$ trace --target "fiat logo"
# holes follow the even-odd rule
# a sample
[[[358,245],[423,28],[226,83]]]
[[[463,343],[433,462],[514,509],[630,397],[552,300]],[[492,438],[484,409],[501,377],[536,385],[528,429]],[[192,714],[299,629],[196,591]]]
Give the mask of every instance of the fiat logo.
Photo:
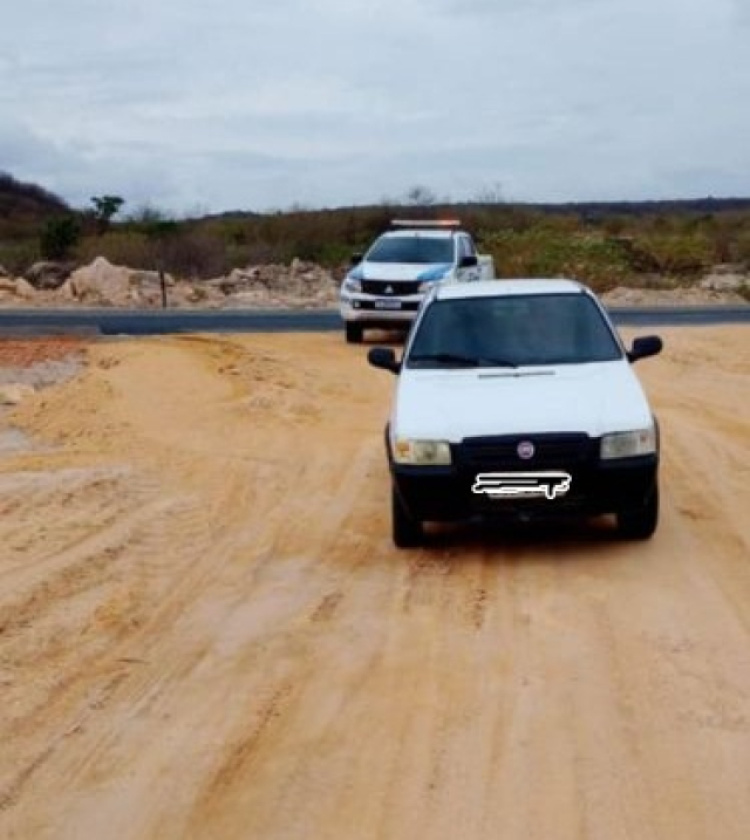
[[[535,448],[533,444],[529,441],[523,441],[518,444],[517,449],[517,453],[519,457],[524,460],[528,460],[532,458],[535,452]]]

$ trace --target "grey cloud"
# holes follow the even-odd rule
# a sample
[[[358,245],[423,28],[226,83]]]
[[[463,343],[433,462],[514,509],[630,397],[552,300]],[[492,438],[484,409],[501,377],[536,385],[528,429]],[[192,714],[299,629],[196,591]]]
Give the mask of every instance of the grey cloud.
[[[23,126],[4,124],[0,130],[0,167],[25,180],[35,181],[64,198],[73,206],[81,207],[88,204],[91,196],[103,192],[114,192],[128,197],[129,202],[143,202],[155,197],[160,201],[168,201],[178,188],[178,181],[165,170],[159,154],[152,149],[135,146],[102,150],[85,141],[68,143],[41,136]]]
[[[71,163],[71,155],[53,141],[43,138],[21,123],[6,121],[0,126],[0,168],[21,176],[27,173],[35,173],[34,177],[48,179],[41,185],[55,189],[49,179],[56,179],[59,173],[65,170]]]
[[[430,7],[442,9],[448,13],[465,16],[479,15],[484,16],[505,17],[519,15],[534,15],[541,12],[545,13],[561,11],[569,13],[581,7],[599,0],[579,0],[573,10],[570,0],[430,0]]]
[[[144,201],[172,207],[202,205],[214,210],[286,205],[298,201],[314,206],[373,201],[384,193],[399,194],[417,181],[460,198],[498,180],[521,200],[569,200],[578,197],[642,197],[672,189],[726,189],[735,194],[750,169],[746,147],[750,117],[739,104],[750,96],[750,60],[745,45],[746,6],[735,0],[711,4],[706,0],[612,0],[605,4],[591,0],[463,0],[382,0],[363,9],[343,0],[279,0],[272,5],[222,0],[209,7],[191,0],[134,1],[119,5],[83,0],[30,0],[7,14],[0,43],[0,154],[23,174],[78,201],[105,189],[122,193],[130,203]]]

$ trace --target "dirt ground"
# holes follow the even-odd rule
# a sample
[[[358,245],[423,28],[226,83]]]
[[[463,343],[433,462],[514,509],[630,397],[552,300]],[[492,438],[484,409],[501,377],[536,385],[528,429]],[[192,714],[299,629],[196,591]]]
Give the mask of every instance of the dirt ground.
[[[663,439],[662,520],[653,541],[632,545],[612,540],[608,522],[527,535],[459,531],[424,549],[400,553],[391,546],[387,472],[382,435],[394,379],[366,365],[366,347],[348,347],[338,333],[116,339],[90,343],[85,362],[0,415],[0,518],[0,832],[2,838],[288,840],[560,840],[575,839],[745,840],[750,834],[750,327],[622,329],[624,337],[658,331],[666,341],[663,355],[638,362],[638,372],[661,418]],[[26,381],[45,352],[0,341],[0,370]]]

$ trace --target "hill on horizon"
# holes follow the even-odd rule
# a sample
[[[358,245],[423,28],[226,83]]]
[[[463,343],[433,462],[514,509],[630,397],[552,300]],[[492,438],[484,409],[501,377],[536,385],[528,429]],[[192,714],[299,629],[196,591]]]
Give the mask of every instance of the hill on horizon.
[[[707,213],[750,210],[750,197],[721,197],[705,196],[688,199],[665,199],[578,201],[557,202],[501,200],[492,202],[493,206],[549,213],[573,213],[594,218],[610,215],[639,215],[680,212]],[[6,171],[0,170],[0,222],[24,222],[45,221],[52,216],[68,213],[79,214],[83,211],[71,207],[64,199],[38,184],[21,181]],[[373,202],[360,205],[347,205],[300,209],[292,207],[285,211],[264,214],[256,211],[237,208],[207,213],[200,217],[192,217],[193,222],[205,219],[259,218],[265,215],[301,215],[373,210],[384,207],[382,203]],[[474,208],[483,206],[483,202],[446,200],[421,208],[415,204],[412,209],[443,210],[449,208]],[[396,203],[405,209],[411,205]]]
[[[62,198],[34,183],[20,181],[9,173],[0,170],[0,219],[5,220],[16,219],[28,221],[35,219],[45,219],[53,215],[66,212],[71,212],[71,208]]]

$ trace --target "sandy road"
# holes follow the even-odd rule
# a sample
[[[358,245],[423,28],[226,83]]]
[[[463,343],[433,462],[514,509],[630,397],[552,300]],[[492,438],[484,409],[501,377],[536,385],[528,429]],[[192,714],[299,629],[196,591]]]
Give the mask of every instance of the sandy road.
[[[460,532],[429,548],[401,554],[391,547],[382,433],[393,379],[365,365],[365,349],[346,346],[338,334],[160,338],[94,343],[82,375],[30,397],[0,422],[28,434],[26,444],[0,452],[0,834],[8,838],[194,838],[286,840],[485,840],[600,838],[742,840],[750,835],[750,327],[663,329],[665,353],[637,367],[663,422],[663,517],[654,540],[637,545],[612,542],[605,524],[523,538]]]

